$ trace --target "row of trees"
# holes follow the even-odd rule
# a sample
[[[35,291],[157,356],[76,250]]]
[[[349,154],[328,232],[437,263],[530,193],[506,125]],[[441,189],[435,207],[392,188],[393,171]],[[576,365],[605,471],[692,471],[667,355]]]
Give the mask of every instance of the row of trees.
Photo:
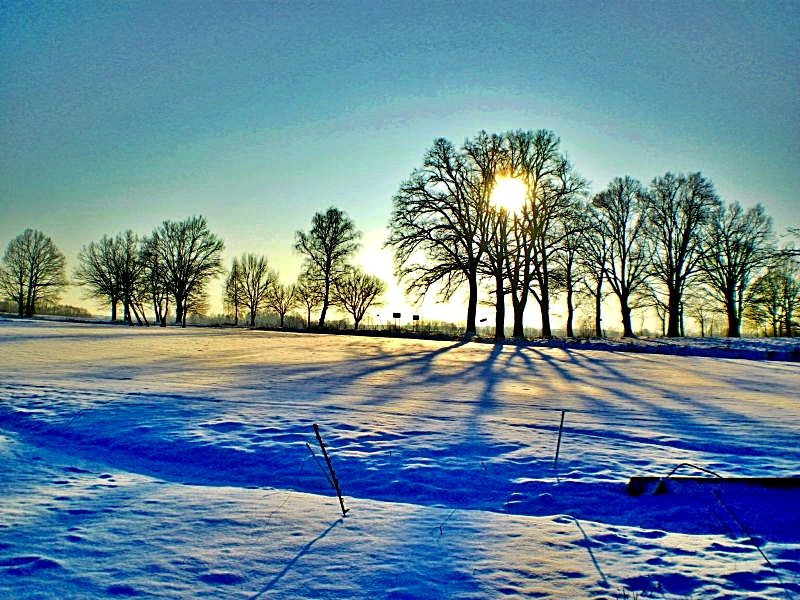
[[[234,259],[226,278],[224,296],[225,304],[234,316],[234,322],[238,324],[240,310],[248,311],[251,326],[255,326],[255,319],[262,305],[277,313],[283,328],[286,314],[294,308],[304,308],[307,314],[307,327],[311,328],[311,312],[320,309],[318,327],[324,329],[329,308],[334,306],[351,315],[356,331],[370,306],[378,306],[386,289],[386,283],[349,263],[358,248],[361,235],[350,218],[341,210],[331,207],[327,211],[314,214],[309,232],[297,231],[295,235],[295,250],[304,257],[303,269],[295,284],[285,285],[280,283],[277,272],[269,268],[266,257],[249,254]]]
[[[85,288],[88,297],[107,302],[111,309],[111,319],[116,322],[118,306],[122,305],[124,322],[149,325],[147,306],[151,307],[154,320],[164,327],[171,309],[175,314],[175,322],[185,326],[188,313],[203,313],[207,306],[207,290],[212,279],[225,272],[222,263],[223,241],[211,231],[202,215],[180,221],[165,221],[148,236],[140,237],[130,230],[92,242],[81,248],[72,281]],[[304,307],[308,312],[308,324],[310,328],[312,310],[322,308],[318,327],[324,327],[328,307],[335,306],[352,315],[357,329],[370,306],[378,305],[387,285],[376,277],[352,266],[348,261],[359,247],[360,233],[347,215],[334,207],[314,216],[310,231],[296,233],[296,249],[305,259],[303,272],[295,285],[282,285],[275,270],[270,268],[266,257],[250,254],[235,258],[226,274],[224,301],[238,325],[240,312],[247,312],[250,325],[254,327],[257,315],[267,308],[278,314],[283,328],[285,315],[294,308]],[[67,282],[64,257],[50,238],[40,232],[29,229],[9,243],[0,272],[0,290],[17,304],[19,316],[33,316],[41,303],[53,303]]]
[[[632,311],[652,307],[661,318],[668,336],[683,336],[688,289],[694,305],[709,300],[727,316],[727,336],[738,337],[747,304],[764,304],[772,292],[759,292],[781,272],[785,286],[780,307],[776,301],[763,311],[790,336],[796,299],[791,283],[797,281],[797,263],[792,251],[778,251],[773,240],[771,221],[760,204],[748,210],[720,201],[711,182],[700,173],[680,174],[667,173],[645,185],[630,177],[615,178],[606,189],[590,198],[587,184],[560,149],[560,139],[549,130],[490,133],[482,132],[457,149],[449,140],[437,139],[394,197],[388,244],[394,251],[396,276],[407,284],[406,292],[420,297],[436,286],[446,301],[465,283],[468,289],[467,334],[474,334],[479,288],[484,284],[495,301],[496,337],[503,337],[506,299],[510,297],[513,314],[513,336],[523,337],[523,316],[531,295],[540,307],[543,337],[551,337],[551,307],[555,298],[563,294],[567,308],[566,334],[572,337],[576,298],[593,300],[596,335],[602,336],[602,305],[609,288],[619,302],[624,336],[633,336]],[[526,195],[520,209],[512,211],[493,195],[505,177],[521,182]],[[767,278],[749,293],[752,281],[762,273]],[[749,313],[756,319],[760,313],[755,309]]]

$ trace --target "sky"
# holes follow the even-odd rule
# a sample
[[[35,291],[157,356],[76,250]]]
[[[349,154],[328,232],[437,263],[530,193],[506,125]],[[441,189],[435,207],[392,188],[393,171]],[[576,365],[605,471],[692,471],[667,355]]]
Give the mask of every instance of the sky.
[[[91,241],[129,229],[144,236],[166,219],[179,220],[200,213],[226,242],[225,264],[244,252],[265,254],[287,284],[295,279],[303,259],[292,250],[295,231],[309,228],[313,214],[334,205],[347,212],[364,233],[360,264],[389,280],[392,254],[382,249],[394,194],[438,136],[460,143],[482,130],[549,129],[561,137],[563,149],[597,193],[615,176],[631,175],[645,182],[666,172],[700,171],[712,180],[724,201],[765,205],[779,233],[800,225],[800,50],[800,2],[609,2],[605,3],[469,2],[12,2],[0,0],[0,237],[2,247],[27,227],[40,229],[55,240],[73,271],[79,249]],[[393,284],[387,312],[403,304]],[[65,302],[85,303],[75,288],[65,295]],[[220,298],[212,296],[212,310],[220,308]]]

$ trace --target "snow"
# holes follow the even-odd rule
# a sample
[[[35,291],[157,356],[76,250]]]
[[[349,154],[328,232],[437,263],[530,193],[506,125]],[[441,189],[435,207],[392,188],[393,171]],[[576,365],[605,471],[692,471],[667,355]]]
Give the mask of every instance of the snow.
[[[623,341],[600,348],[506,345],[199,328],[140,329],[105,325],[0,319],[0,597],[42,598],[145,597],[333,598],[642,597],[795,597],[800,591],[800,487],[777,489],[743,485],[674,485],[667,494],[629,497],[625,486],[631,475],[667,475],[677,464],[690,463],[726,476],[800,476],[800,363],[762,359],[794,357],[793,341],[685,341],[671,345],[670,354],[653,353],[658,341]],[[318,422],[350,511],[342,519],[338,501],[306,444],[324,464],[311,427]],[[553,463],[562,409],[566,413],[558,464]],[[703,474],[686,466],[678,474]]]

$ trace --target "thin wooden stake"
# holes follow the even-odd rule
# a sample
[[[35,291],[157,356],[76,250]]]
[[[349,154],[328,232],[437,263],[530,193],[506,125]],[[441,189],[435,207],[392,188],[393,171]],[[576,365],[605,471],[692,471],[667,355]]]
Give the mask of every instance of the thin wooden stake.
[[[559,455],[563,428],[565,416],[565,410],[561,410],[561,417],[558,435],[557,445],[555,455],[553,467],[555,469],[557,466]]]
[[[318,425],[315,423],[313,427],[316,437],[321,449],[331,475],[331,480],[338,497],[340,504],[343,517],[346,517],[346,513],[350,510],[345,508],[341,491],[340,486],[325,446],[319,431]]]

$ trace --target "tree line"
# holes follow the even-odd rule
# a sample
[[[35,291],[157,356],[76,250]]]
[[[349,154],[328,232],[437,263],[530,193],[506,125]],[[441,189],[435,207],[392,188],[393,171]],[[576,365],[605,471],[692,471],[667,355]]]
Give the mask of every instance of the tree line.
[[[480,133],[459,147],[444,138],[437,139],[394,196],[386,245],[394,251],[395,276],[406,285],[406,294],[419,299],[435,288],[446,302],[460,289],[467,287],[466,334],[475,335],[479,296],[482,292],[495,306],[495,338],[505,337],[506,304],[511,304],[514,338],[524,337],[524,316],[531,299],[540,307],[543,337],[552,337],[551,308],[559,298],[566,304],[566,336],[573,337],[577,307],[593,315],[595,335],[603,337],[603,304],[608,295],[614,297],[621,311],[623,336],[634,336],[633,311],[653,310],[661,322],[663,336],[685,336],[685,316],[695,318],[705,336],[705,324],[716,314],[725,315],[728,337],[740,337],[743,318],[771,335],[792,335],[800,292],[799,250],[778,247],[769,217],[760,204],[747,208],[720,200],[711,181],[700,173],[666,173],[645,184],[629,176],[614,178],[605,189],[591,196],[587,183],[567,157],[555,132],[544,130]],[[352,316],[356,330],[370,306],[378,306],[387,284],[351,265],[361,234],[347,214],[333,207],[314,215],[308,231],[296,231],[294,248],[304,259],[301,275],[293,284],[283,285],[265,256],[245,253],[225,269],[222,264],[223,243],[201,216],[163,223],[143,238],[130,230],[93,241],[81,248],[73,279],[90,297],[108,302],[113,321],[121,304],[125,323],[149,324],[148,313],[163,327],[171,311],[183,327],[188,314],[206,312],[209,281],[224,274],[224,305],[236,324],[245,316],[252,327],[265,308],[276,312],[282,325],[289,310],[304,309],[309,328],[313,311],[320,310],[317,326],[324,329],[329,308],[335,306]],[[43,303],[53,303],[67,282],[64,257],[50,238],[29,228],[8,244],[0,270],[0,292],[17,305],[19,316],[32,316]],[[524,194],[522,205],[513,210],[496,199],[500,181],[519,182]]]
[[[566,335],[573,338],[576,301],[589,301],[593,307],[596,335],[602,338],[602,304],[608,293],[616,297],[622,318],[623,336],[634,336],[632,312],[652,308],[662,321],[662,334],[672,337],[683,336],[685,314],[697,315],[702,328],[703,315],[719,311],[726,316],[728,337],[740,337],[743,317],[749,316],[757,326],[769,325],[773,334],[791,335],[800,284],[797,250],[777,248],[770,219],[761,204],[748,209],[720,200],[711,181],[700,173],[657,175],[647,186],[629,176],[615,178],[600,192],[590,196],[587,184],[560,148],[560,140],[551,130],[515,131],[498,134],[479,133],[458,148],[445,138],[437,139],[394,197],[387,246],[394,250],[395,276],[406,283],[406,293],[421,297],[436,288],[445,301],[464,285],[468,289],[466,335],[475,334],[479,290],[485,289],[495,305],[495,337],[504,337],[505,307],[508,298],[513,311],[513,337],[523,337],[525,309],[531,296],[540,308],[543,337],[552,336],[551,308],[555,299],[563,296],[567,308]],[[522,206],[513,212],[493,201],[493,191],[505,177],[523,182],[526,193]]]
[[[204,216],[194,216],[181,221],[165,221],[150,234],[142,237],[130,230],[90,242],[79,251],[72,281],[84,289],[87,297],[108,303],[112,321],[118,321],[118,307],[122,306],[122,320],[130,324],[150,325],[149,312],[154,322],[165,327],[171,311],[175,316],[175,323],[185,327],[189,313],[204,313],[207,309],[209,283],[216,277],[225,274],[224,303],[238,325],[240,315],[247,315],[250,326],[255,326],[257,316],[268,308],[278,314],[283,328],[285,315],[294,308],[306,308],[308,316],[307,326],[311,328],[311,312],[321,308],[318,327],[324,328],[328,308],[335,306],[352,315],[356,330],[370,306],[378,306],[387,284],[349,263],[359,246],[360,233],[346,213],[331,206],[326,212],[314,214],[310,231],[296,231],[295,249],[304,257],[303,271],[295,284],[283,285],[265,256],[248,253],[234,259],[229,270],[222,265],[223,240],[210,230]],[[0,271],[0,292],[17,305],[18,316],[33,316],[44,303],[53,303],[68,282],[64,257],[51,238],[38,231],[27,229],[8,244]]]

